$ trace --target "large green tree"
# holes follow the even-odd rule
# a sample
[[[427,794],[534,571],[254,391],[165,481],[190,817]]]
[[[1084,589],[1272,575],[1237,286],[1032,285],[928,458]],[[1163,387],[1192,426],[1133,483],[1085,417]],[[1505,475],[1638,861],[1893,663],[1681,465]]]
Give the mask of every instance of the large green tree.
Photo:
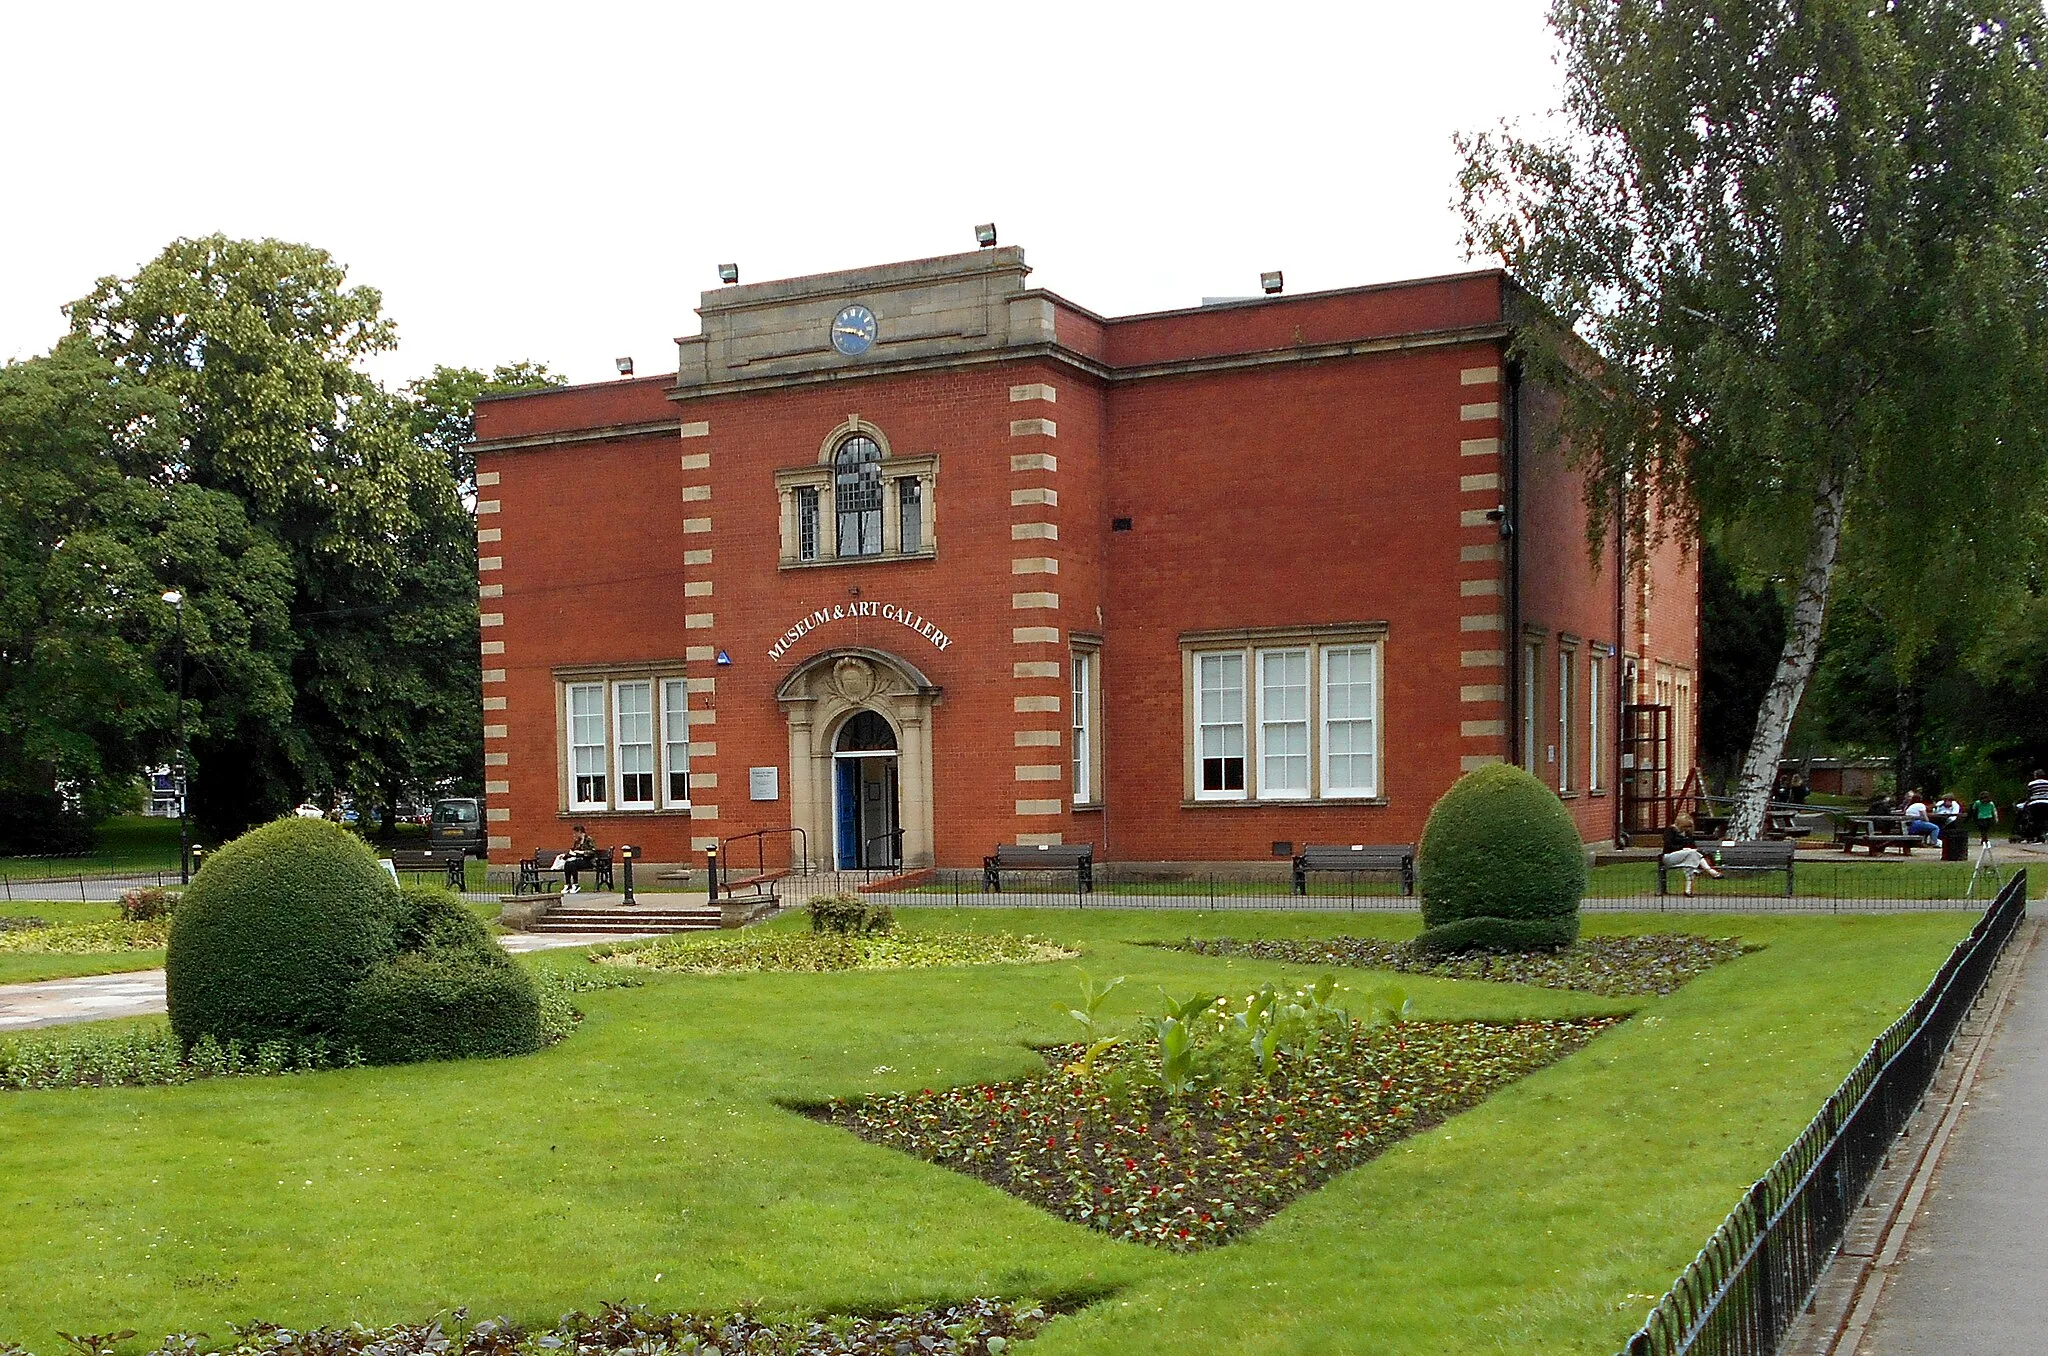
[[[173,580],[187,595],[184,619],[190,685],[189,726],[202,739],[221,740],[235,731],[287,729],[291,710],[290,563],[269,537],[251,527],[239,498],[163,475],[180,451],[179,411],[169,395],[129,379],[84,343],[66,339],[50,355],[0,368],[0,808],[0,852],[71,848],[97,815],[120,804],[139,769],[175,755],[175,677],[168,667],[177,615],[159,597]]]
[[[1521,360],[1568,392],[1562,430],[1591,475],[1598,530],[1617,512],[1640,524],[1645,502],[1741,528],[1761,571],[1788,581],[1789,624],[1739,775],[1735,830],[1755,834],[1790,727],[1815,667],[1838,563],[1847,552],[1895,622],[1896,662],[1909,666],[1933,641],[1933,614],[1967,591],[1993,598],[2044,475],[2044,305],[2048,305],[2048,84],[2041,61],[2042,12],[1935,0],[1895,3],[1789,0],[1730,6],[1706,0],[1552,0],[1567,84],[1557,134],[1524,138],[1510,129],[1461,139],[1463,203],[1473,249],[1500,258],[1586,346],[1529,344]]]
[[[394,348],[395,330],[373,288],[348,285],[344,268],[321,249],[273,240],[246,241],[217,236],[175,242],[130,278],[106,278],[70,308],[73,343],[89,347],[127,383],[171,401],[177,437],[131,473],[154,484],[225,496],[243,508],[249,528],[281,555],[290,583],[289,629],[267,652],[288,671],[290,702],[233,722],[217,719],[202,671],[196,701],[203,717],[193,738],[195,811],[215,834],[282,811],[297,794],[345,791],[383,802],[452,782],[474,789],[480,770],[474,533],[450,430],[460,430],[476,392],[442,368],[421,392],[387,393],[363,371],[364,360]],[[201,604],[200,583],[169,578]],[[524,364],[511,370],[513,380],[536,377]]]

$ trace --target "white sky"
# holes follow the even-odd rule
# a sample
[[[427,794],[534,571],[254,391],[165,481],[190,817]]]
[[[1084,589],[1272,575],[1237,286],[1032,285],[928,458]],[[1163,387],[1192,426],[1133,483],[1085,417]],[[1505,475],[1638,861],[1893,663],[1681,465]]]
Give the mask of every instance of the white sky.
[[[402,345],[374,371],[394,383],[444,364],[540,359],[580,381],[611,377],[614,356],[633,354],[643,375],[673,369],[672,337],[697,331],[693,305],[728,259],[753,281],[972,249],[972,225],[992,219],[1034,266],[1032,281],[1109,315],[1255,293],[1261,269],[1283,268],[1290,293],[1466,268],[1455,214],[1453,133],[1548,109],[1558,82],[1540,0],[1328,4],[900,4],[502,3],[146,4],[10,4],[0,27],[0,116],[9,132],[0,228],[0,361],[43,352],[64,329],[58,308],[107,273],[130,273],[175,236],[222,232],[317,243],[382,292]]]

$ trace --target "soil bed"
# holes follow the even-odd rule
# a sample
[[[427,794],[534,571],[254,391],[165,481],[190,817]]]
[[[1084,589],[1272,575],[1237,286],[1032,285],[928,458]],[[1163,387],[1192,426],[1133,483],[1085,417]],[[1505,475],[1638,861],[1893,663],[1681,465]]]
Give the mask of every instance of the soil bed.
[[[1110,1051],[1086,1074],[1068,1063],[1084,1055],[1080,1046],[1050,1048],[1047,1073],[1020,1081],[833,1103],[808,1112],[869,1140],[969,1174],[1066,1218],[1126,1239],[1180,1251],[1212,1247],[1260,1225],[1291,1200],[1411,1135],[1470,1107],[1505,1085],[1580,1048],[1618,1018],[1504,1023],[1402,1023],[1364,1030],[1348,1059],[1332,1051],[1282,1063],[1270,1080],[1202,1089],[1172,1100],[1155,1085],[1130,1079],[1154,1058],[1150,1047],[1136,1044]]]
[[[1000,964],[1031,964],[1076,958],[1079,953],[1042,938],[1001,933],[973,933],[933,930],[862,934],[750,930],[746,932],[673,936],[651,943],[623,943],[592,947],[589,958],[602,964],[693,974],[748,972],[820,973]]]
[[[229,1341],[178,1333],[166,1338],[151,1356],[557,1356],[635,1355],[704,1356],[773,1352],[780,1356],[991,1356],[1036,1333],[1053,1315],[1032,1302],[977,1298],[954,1304],[904,1309],[881,1315],[834,1315],[781,1319],[750,1312],[723,1314],[653,1314],[643,1306],[607,1302],[596,1314],[568,1313],[550,1330],[527,1330],[500,1318],[467,1325],[465,1310],[456,1310],[450,1323],[293,1330],[263,1321],[229,1325]],[[80,1335],[69,1344],[80,1353],[105,1352],[134,1333]],[[0,1340],[0,1353],[28,1353]]]
[[[1375,969],[1574,990],[1612,997],[1664,996],[1716,966],[1755,949],[1732,938],[1713,939],[1691,934],[1654,934],[1645,936],[1589,936],[1560,951],[1520,953],[1479,952],[1440,957],[1419,954],[1410,944],[1372,938],[1276,939],[1193,938],[1160,946],[1206,955],[1240,957],[1305,965]]]

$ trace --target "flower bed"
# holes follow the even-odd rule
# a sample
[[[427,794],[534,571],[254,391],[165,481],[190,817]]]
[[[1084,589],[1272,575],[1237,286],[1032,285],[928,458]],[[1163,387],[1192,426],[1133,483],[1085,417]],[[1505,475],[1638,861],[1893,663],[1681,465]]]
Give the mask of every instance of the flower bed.
[[[740,1356],[744,1353],[774,1353],[778,1356],[995,1356],[1038,1331],[1052,1317],[1045,1308],[1028,1301],[976,1298],[955,1304],[908,1308],[884,1315],[833,1315],[780,1319],[753,1313],[656,1315],[637,1305],[606,1303],[595,1315],[572,1311],[547,1330],[527,1330],[501,1317],[468,1325],[466,1310],[456,1310],[449,1323],[295,1330],[264,1322],[228,1323],[231,1340],[211,1339],[204,1334],[171,1334],[155,1350],[152,1356],[551,1356],[626,1353],[630,1356]],[[69,1336],[68,1345],[81,1356],[101,1356],[136,1334],[125,1332]],[[0,1340],[0,1356],[30,1356],[24,1348]]]
[[[607,964],[695,974],[778,971],[811,973],[1000,964],[1024,964],[1073,959],[1078,953],[1036,937],[1007,934],[925,931],[864,934],[749,930],[741,932],[693,936],[679,935],[646,944],[616,944],[591,949],[591,959]]]
[[[1618,1018],[1502,1024],[1406,1022],[1360,1030],[1348,1056],[1333,1047],[1282,1062],[1274,1076],[1171,1098],[1158,1088],[1123,1080],[1151,1058],[1146,1046],[1130,1045],[1093,1054],[1079,1046],[1048,1050],[1049,1072],[1019,1081],[832,1103],[811,1113],[869,1140],[973,1175],[1051,1212],[1126,1239],[1183,1251],[1215,1246],[1263,1223],[1292,1199],[1398,1141],[1470,1107],[1501,1087],[1578,1049]]]
[[[8,929],[0,929],[0,953],[25,953],[77,955],[118,953],[127,951],[163,949],[166,945],[169,923],[168,915],[144,921],[106,921]]]
[[[1450,956],[1424,956],[1409,944],[1371,938],[1343,937],[1287,940],[1212,938],[1162,944],[1170,948],[1214,956],[1230,956],[1313,966],[1338,966],[1396,971],[1582,991],[1610,997],[1666,995],[1716,966],[1754,949],[1733,938],[1712,939],[1687,933],[1635,936],[1593,936],[1558,951],[1517,953],[1474,952]]]

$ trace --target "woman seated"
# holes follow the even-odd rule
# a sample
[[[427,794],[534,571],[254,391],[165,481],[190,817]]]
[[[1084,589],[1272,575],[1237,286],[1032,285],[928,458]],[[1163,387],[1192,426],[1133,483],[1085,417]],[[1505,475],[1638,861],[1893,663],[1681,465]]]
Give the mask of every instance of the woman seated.
[[[564,894],[580,893],[579,874],[581,869],[595,865],[603,854],[582,824],[573,826],[572,846],[570,851],[557,859],[556,866],[564,872]]]
[[[1930,811],[1921,792],[1916,788],[1910,795],[1909,802],[1902,813],[1904,820],[1904,831],[1909,834],[1928,838],[1932,845],[1939,846],[1942,840],[1942,828],[1930,818]]]
[[[1685,896],[1693,895],[1693,884],[1696,874],[1702,871],[1715,878],[1720,878],[1724,875],[1699,849],[1693,836],[1695,822],[1691,814],[1681,812],[1664,832],[1661,862],[1665,868],[1681,870],[1685,873]]]

